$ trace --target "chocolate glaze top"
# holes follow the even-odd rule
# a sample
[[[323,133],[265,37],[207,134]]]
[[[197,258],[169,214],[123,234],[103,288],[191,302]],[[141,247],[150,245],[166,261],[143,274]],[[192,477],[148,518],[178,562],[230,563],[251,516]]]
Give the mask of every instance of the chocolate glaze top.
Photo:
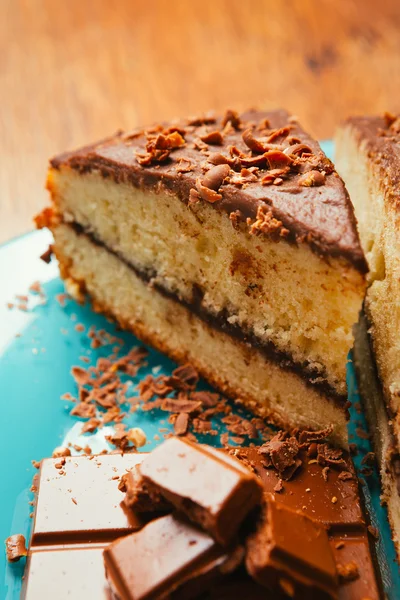
[[[119,132],[112,137],[90,146],[51,159],[53,169],[68,166],[81,172],[96,170],[118,182],[128,182],[137,187],[172,192],[194,209],[197,202],[210,202],[215,209],[229,213],[234,222],[246,221],[252,234],[266,234],[295,243],[304,242],[320,255],[344,258],[363,274],[368,270],[360,243],[353,208],[344,184],[318,145],[285,110],[267,112],[251,110],[240,115],[229,109],[223,117],[208,115],[155,126],[127,133]]]
[[[386,198],[390,200],[396,208],[400,210],[400,115],[397,116],[387,113],[382,116],[351,117],[346,122],[353,130],[356,136],[358,143],[363,145],[366,149],[369,157],[377,166],[379,169],[382,187],[385,193]]]

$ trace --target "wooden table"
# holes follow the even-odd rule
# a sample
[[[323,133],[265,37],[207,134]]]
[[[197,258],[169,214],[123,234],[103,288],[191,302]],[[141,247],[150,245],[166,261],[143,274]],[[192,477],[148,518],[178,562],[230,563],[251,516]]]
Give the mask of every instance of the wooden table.
[[[31,229],[31,217],[46,203],[46,193],[43,188],[48,156],[99,138],[117,129],[180,115],[192,114],[211,108],[258,106],[285,106],[299,116],[306,127],[321,138],[332,136],[336,122],[348,114],[400,109],[400,0],[190,0],[39,0],[0,0],[0,242]]]

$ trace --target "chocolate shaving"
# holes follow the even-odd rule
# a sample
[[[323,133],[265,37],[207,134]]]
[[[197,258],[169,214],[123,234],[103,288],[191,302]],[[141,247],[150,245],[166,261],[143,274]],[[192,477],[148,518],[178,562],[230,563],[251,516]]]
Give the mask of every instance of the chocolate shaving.
[[[244,218],[243,215],[240,210],[235,210],[237,211],[232,212],[229,214],[229,218],[231,222],[234,229],[238,229],[239,225],[239,224],[243,219]]]
[[[350,480],[355,478],[354,474],[348,471],[341,471],[338,476],[338,480],[339,479],[343,481]]]
[[[304,154],[312,154],[312,150],[308,145],[301,143],[295,143],[295,144],[288,146],[284,151],[284,153],[293,156],[301,156]]]
[[[271,169],[281,168],[286,167],[290,167],[293,161],[288,155],[283,152],[279,150],[268,150],[264,155],[268,162]]]
[[[100,426],[101,422],[100,420],[94,417],[93,417],[83,425],[82,429],[82,433],[93,433]]]
[[[95,417],[96,412],[95,405],[84,402],[81,402],[70,411],[70,415],[77,416],[83,418],[90,418]]]
[[[201,402],[190,400],[189,399],[185,400],[166,398],[161,405],[161,409],[168,412],[181,413],[194,413],[198,411],[201,407]]]
[[[307,187],[316,186],[322,186],[325,182],[325,174],[319,171],[315,170],[310,170],[299,179],[299,185]]]
[[[301,459],[300,458],[296,458],[294,462],[294,464],[289,467],[287,467],[284,471],[280,472],[281,478],[286,481],[288,481],[293,478],[294,475],[297,470],[301,467],[302,463]]]
[[[185,145],[185,140],[175,127],[171,133],[171,128],[163,133],[161,132],[155,136],[147,134],[146,153],[136,152],[136,158],[139,164],[143,166],[148,166],[154,163],[160,163],[166,161],[169,157],[171,151]]]
[[[222,195],[211,189],[203,185],[199,177],[196,181],[196,187],[198,195],[196,201],[199,195],[202,200],[203,200],[208,202],[212,204],[222,199]],[[192,201],[192,197],[190,195],[190,201]],[[192,195],[192,189],[189,194]]]
[[[198,203],[199,201],[200,203],[201,198],[200,194],[193,188],[191,188],[189,194],[188,205],[190,206]]]
[[[196,185],[197,192],[202,199],[210,203],[214,203],[222,199],[222,195],[218,193],[218,191],[224,180],[228,175],[230,171],[229,165],[224,164],[212,167],[206,174],[203,179],[197,178]]]
[[[215,152],[215,153],[210,154],[207,159],[210,164],[217,165],[228,164],[232,169],[236,170],[241,167],[240,166],[240,161],[236,158],[231,158],[226,156],[219,152]]]
[[[223,145],[223,137],[220,131],[216,130],[215,131],[209,132],[205,134],[200,136],[200,139],[204,142],[211,145]]]
[[[203,434],[210,433],[211,433],[212,429],[212,425],[211,422],[204,420],[200,418],[194,418],[193,421],[193,430],[197,433]]]
[[[269,163],[266,156],[266,153],[254,156],[247,157],[249,156],[244,156],[239,159],[241,166],[247,168],[254,167],[258,167],[262,169],[265,169],[269,167]]]
[[[292,125],[288,125],[281,128],[275,130],[270,133],[267,139],[267,143],[272,143],[272,142],[276,143],[278,139],[282,138],[286,138],[290,132],[292,128]]]
[[[176,167],[176,171],[179,173],[185,173],[193,171],[195,168],[194,164],[188,159],[184,158],[180,158]]]
[[[211,190],[218,191],[222,184],[225,178],[229,175],[230,171],[229,165],[222,164],[224,165],[217,165],[213,167],[207,172],[202,181],[202,185]]]
[[[245,130],[242,134],[242,138],[247,147],[253,152],[258,154],[262,154],[266,152],[271,149],[271,145],[260,140],[254,137],[253,132],[251,128]]]
[[[299,442],[301,446],[307,445],[311,442],[318,442],[326,440],[333,432],[333,425],[331,425],[326,428],[322,430],[316,431],[310,431],[302,430],[299,434]]]
[[[183,413],[183,412],[178,414],[174,424],[174,431],[177,436],[181,436],[186,434],[188,429],[189,423],[189,417],[188,413]]]
[[[71,452],[69,448],[65,447],[56,447],[53,452],[52,455],[53,459],[54,458],[68,457],[71,456]]]
[[[370,438],[370,434],[361,428],[360,427],[356,428],[356,435],[362,439],[369,440]]]
[[[126,426],[121,423],[115,424],[115,430],[112,435],[106,436],[105,435],[105,439],[112,444],[124,451],[129,446],[128,433],[126,430]]]
[[[367,530],[368,528],[368,532],[376,539],[379,539],[379,532],[377,528],[371,525],[368,525]]]
[[[342,456],[342,450],[338,449],[332,448],[327,444],[318,444],[318,454],[317,459],[318,463],[322,466],[326,465],[339,468],[344,468],[348,465]]]
[[[193,142],[193,145],[194,149],[204,152],[208,150],[208,145],[199,138],[195,138]]]
[[[194,389],[199,381],[199,375],[195,368],[190,364],[188,363],[179,367],[173,371],[172,376],[176,378],[185,384],[184,389]],[[182,389],[179,386],[178,389]]]
[[[256,219],[253,223],[250,218],[246,220],[250,227],[249,230],[251,235],[258,235],[261,233],[268,234],[273,238],[286,237],[290,231],[283,227],[283,223],[274,217],[270,208],[266,205],[258,206]]]
[[[330,466],[324,466],[322,470],[322,475],[325,481],[328,481],[329,467]]]
[[[53,246],[51,245],[49,245],[48,249],[42,254],[40,255],[40,259],[47,264],[48,264],[52,261],[51,260],[53,253]]]
[[[241,123],[241,121],[239,115],[236,111],[229,109],[228,109],[225,114],[222,120],[222,126],[225,127],[228,123],[236,130],[240,129]]]
[[[198,126],[212,124],[216,122],[216,119],[214,115],[202,115],[204,116],[196,117],[192,117],[188,119],[188,123],[189,125],[197,127]]]
[[[373,452],[368,452],[362,459],[361,464],[363,465],[367,465],[373,467],[375,464],[375,453]]]
[[[283,168],[279,168],[273,169],[267,172],[267,173],[261,180],[261,184],[264,185],[270,185],[275,183],[277,179],[282,177],[286,175],[289,171],[289,167],[285,167]]]
[[[272,464],[279,473],[282,474],[282,478],[287,479],[283,475],[286,471],[286,475],[290,477],[292,473],[288,471],[291,467],[296,466],[296,470],[300,465],[296,465],[296,458],[299,451],[299,446],[295,437],[291,437],[287,439],[282,439],[281,433],[279,433],[269,441],[264,444],[258,449],[258,453],[262,455],[270,458]]]
[[[202,406],[210,408],[216,406],[219,399],[219,394],[205,391],[195,391],[197,392],[192,392],[190,396],[191,400],[193,400],[201,402]]]

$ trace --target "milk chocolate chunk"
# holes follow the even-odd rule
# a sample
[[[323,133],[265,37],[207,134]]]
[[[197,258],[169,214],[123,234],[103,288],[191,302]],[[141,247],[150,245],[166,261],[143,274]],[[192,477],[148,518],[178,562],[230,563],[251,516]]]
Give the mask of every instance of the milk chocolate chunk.
[[[247,514],[259,503],[263,492],[262,486],[257,477],[235,459],[205,445],[200,446],[178,438],[171,438],[146,457],[140,467],[141,474],[149,487],[158,490],[169,502],[208,532],[220,543],[225,545],[231,542]]]
[[[5,540],[6,554],[8,562],[16,562],[27,555],[27,551],[25,543],[25,537],[21,534],[16,534],[9,537]]]
[[[171,505],[156,489],[152,488],[150,489],[140,472],[139,465],[135,465],[133,469],[124,475],[123,478],[126,490],[126,494],[124,500],[125,505],[133,510],[137,513],[146,513],[171,511]]]
[[[237,548],[231,551],[227,551],[217,544],[212,537],[184,518],[176,514],[171,514],[157,519],[145,526],[142,530],[114,542],[104,551],[104,560],[110,585],[116,597],[121,600],[142,600],[160,598],[178,598],[187,599],[197,597],[219,579],[236,568],[243,555]]]
[[[250,575],[259,583],[274,592],[281,593],[292,598],[338,598],[338,585],[335,562],[329,542],[328,535],[325,529],[299,511],[294,511],[274,501],[267,501],[263,509],[263,515],[258,524],[256,532],[247,539],[246,548],[246,567]]]

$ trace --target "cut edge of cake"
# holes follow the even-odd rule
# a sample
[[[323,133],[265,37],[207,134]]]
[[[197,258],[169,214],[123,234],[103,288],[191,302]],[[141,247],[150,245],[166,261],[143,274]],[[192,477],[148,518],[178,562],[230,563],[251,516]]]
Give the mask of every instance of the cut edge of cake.
[[[382,489],[381,499],[388,509],[388,516],[394,543],[398,558],[400,558],[400,456],[398,439],[394,432],[393,422],[389,415],[387,406],[383,396],[382,387],[379,377],[372,347],[372,341],[369,334],[370,325],[365,314],[361,312],[359,323],[354,327],[355,341],[353,352],[353,360],[356,372],[360,395],[367,419],[378,466]]]

